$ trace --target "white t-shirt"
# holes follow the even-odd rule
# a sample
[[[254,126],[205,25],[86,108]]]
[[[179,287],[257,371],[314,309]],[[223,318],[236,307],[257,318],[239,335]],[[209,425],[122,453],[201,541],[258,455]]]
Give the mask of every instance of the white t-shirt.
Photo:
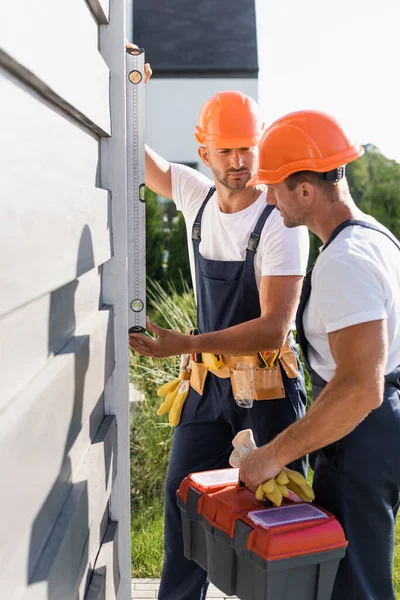
[[[224,213],[220,210],[216,191],[208,202],[203,213],[201,230],[200,253],[203,258],[222,261],[244,261],[249,238],[258,220],[266,205],[266,192],[262,193],[252,205],[238,212],[232,213]],[[307,228],[301,227],[290,229],[284,226],[283,220],[277,210],[273,210],[269,216],[261,234],[254,262],[256,280],[258,288],[263,275],[304,275],[307,266],[309,247],[309,238]],[[182,211],[186,223],[190,264],[193,286],[195,290],[194,258],[192,236],[192,226],[200,208],[213,182],[202,174],[195,170],[183,165],[172,163],[171,170],[173,199],[178,210]]]
[[[389,349],[388,360],[385,374],[391,373],[400,363],[400,252],[393,243],[384,234],[359,226],[346,227],[319,256],[312,273],[312,292],[303,317],[304,332],[309,343],[308,356],[312,368],[327,382],[333,377],[336,366],[329,347],[328,334],[357,324],[383,319],[387,319]],[[361,219],[382,227],[377,221],[365,214]],[[372,345],[371,353],[375,352]]]

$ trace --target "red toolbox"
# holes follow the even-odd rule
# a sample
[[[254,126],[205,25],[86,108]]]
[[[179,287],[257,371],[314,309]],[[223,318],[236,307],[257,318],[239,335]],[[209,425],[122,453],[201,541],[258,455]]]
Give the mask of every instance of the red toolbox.
[[[301,502],[288,502],[279,507],[265,508],[264,502],[256,500],[255,495],[245,488],[238,485],[238,468],[190,474],[182,483],[177,493],[177,499],[182,518],[185,556],[195,561],[208,572],[210,580],[227,595],[236,595],[242,600],[329,600],[340,559],[344,556],[347,544],[343,530],[333,515],[315,505]]]

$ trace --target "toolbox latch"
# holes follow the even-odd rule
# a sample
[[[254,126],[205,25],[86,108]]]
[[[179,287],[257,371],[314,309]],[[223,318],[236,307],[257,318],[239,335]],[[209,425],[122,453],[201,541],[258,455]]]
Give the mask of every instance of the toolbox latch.
[[[241,553],[247,550],[247,543],[248,537],[251,531],[252,531],[252,527],[240,520],[236,520],[235,528],[234,547],[236,552]]]

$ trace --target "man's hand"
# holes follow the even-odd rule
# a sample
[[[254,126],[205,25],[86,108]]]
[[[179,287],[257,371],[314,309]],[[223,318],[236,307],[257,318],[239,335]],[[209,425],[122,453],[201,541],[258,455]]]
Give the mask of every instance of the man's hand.
[[[244,482],[247,488],[255,493],[259,485],[277,476],[282,470],[284,465],[279,463],[275,455],[274,446],[273,442],[253,451],[241,462],[240,469],[240,480]]]
[[[148,63],[146,63],[144,69],[145,84],[149,80],[152,74],[152,70],[150,64]],[[138,46],[134,44],[127,42],[125,42],[125,47],[127,48],[138,49]]]
[[[156,325],[147,317],[146,323],[147,329],[156,334],[158,338],[154,339],[144,334],[130,334],[129,339],[129,344],[132,349],[143,355],[155,358],[160,358],[182,354],[189,354],[192,352],[191,345],[191,336],[183,334],[177,331],[162,328]]]

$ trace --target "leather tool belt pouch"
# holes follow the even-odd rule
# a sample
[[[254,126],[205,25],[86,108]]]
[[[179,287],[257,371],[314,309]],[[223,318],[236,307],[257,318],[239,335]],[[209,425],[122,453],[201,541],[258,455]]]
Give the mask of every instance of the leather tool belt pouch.
[[[279,355],[279,360],[286,374],[290,379],[298,377],[299,372],[298,368],[297,357],[294,351],[289,344],[288,340],[286,340],[285,343],[281,349]]]
[[[261,361],[255,362],[255,357],[239,357],[235,356],[236,363],[247,363],[252,365],[252,369],[248,371],[248,375],[244,376],[243,372],[237,371],[235,365],[230,367],[232,390],[235,398],[241,393],[246,396],[255,400],[269,400],[283,398],[286,394],[284,387],[281,368],[282,367],[289,378],[296,378],[298,375],[298,369],[297,358],[295,353],[287,340],[280,350],[278,358],[273,365],[261,367],[260,364]],[[246,387],[246,377],[248,387],[247,394],[243,387]],[[229,362],[224,357],[224,363]]]
[[[205,364],[191,360],[191,368],[190,385],[195,391],[201,395],[203,395],[204,388],[206,379],[207,378],[208,370]]]
[[[279,362],[276,361],[275,365],[271,367],[258,368],[254,370],[254,380],[255,400],[265,400],[283,398],[286,394],[283,383],[282,374]]]
[[[246,396],[247,398],[257,400],[263,400],[276,399],[285,397],[285,392],[280,365],[278,360],[275,365],[271,367],[252,367],[247,376],[244,376],[240,369],[231,369],[231,384],[234,397]],[[247,383],[247,390],[245,389]]]

